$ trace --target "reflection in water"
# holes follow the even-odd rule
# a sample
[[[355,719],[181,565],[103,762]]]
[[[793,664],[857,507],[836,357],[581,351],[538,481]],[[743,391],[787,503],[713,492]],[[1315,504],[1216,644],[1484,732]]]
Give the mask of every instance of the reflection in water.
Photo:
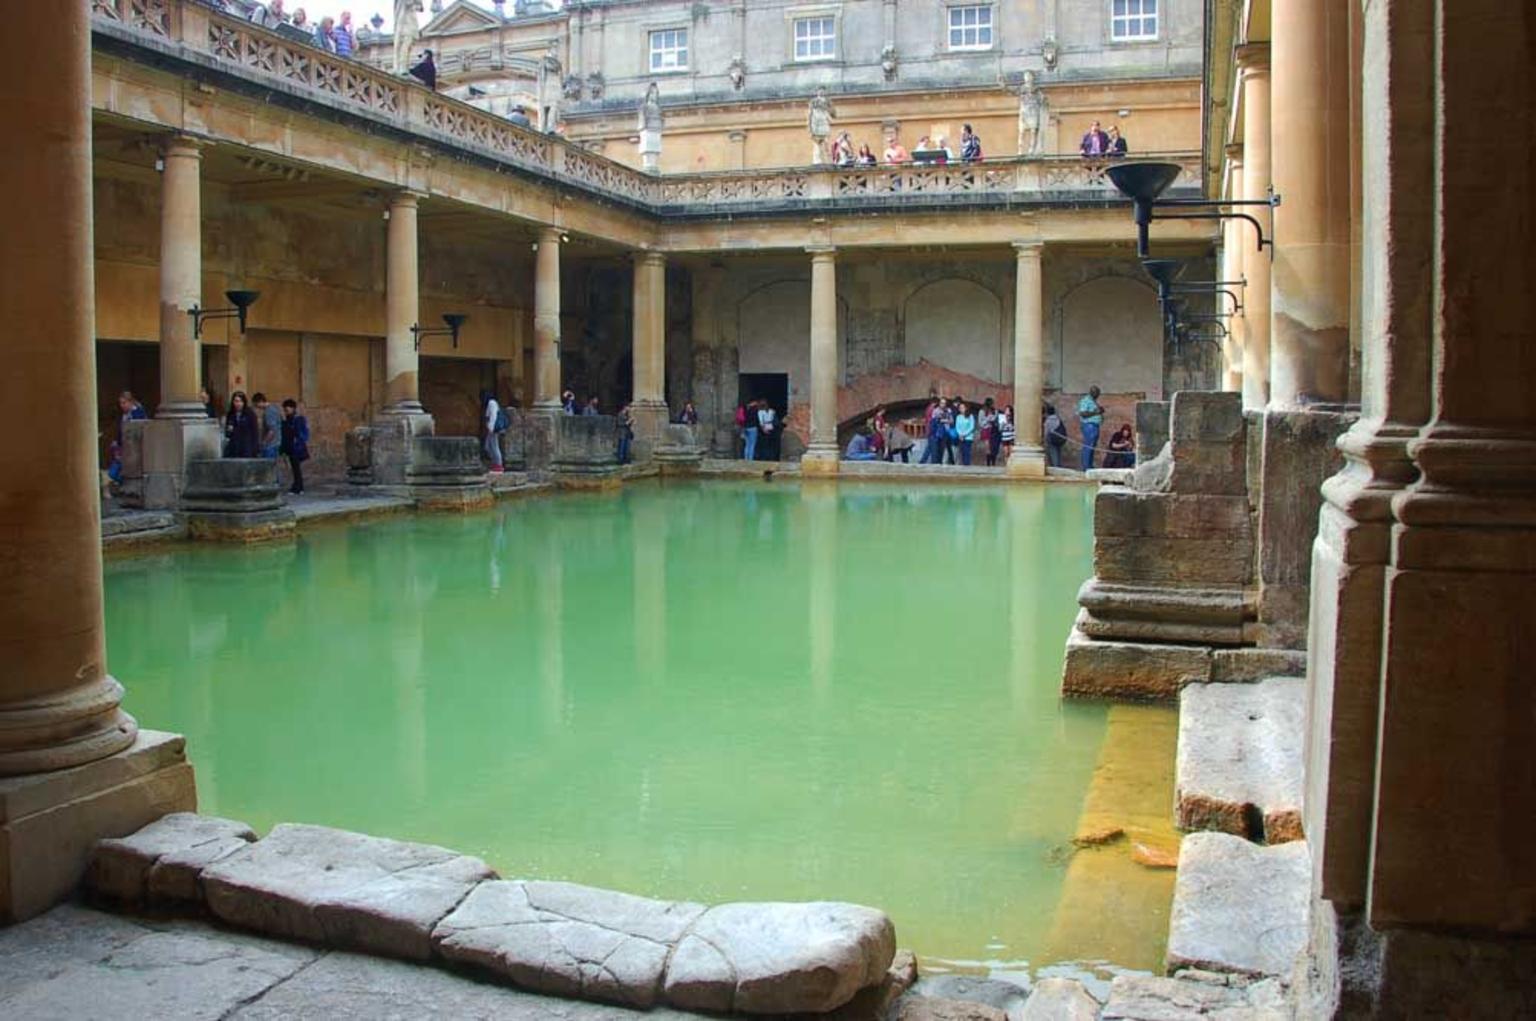
[[[203,784],[204,808],[266,828],[283,819],[316,822],[443,844],[485,856],[504,873],[580,881],[651,895],[696,899],[842,899],[877,904],[892,912],[903,942],[933,959],[1038,962],[1064,881],[1051,852],[1073,835],[1106,724],[1103,707],[1061,704],[1056,689],[1077,585],[1089,573],[1089,492],[1073,487],[913,489],[857,484],[826,487],[754,482],[641,484],[616,494],[533,498],[470,517],[423,516],[303,533],[293,545],[259,552],[200,547],[107,565],[111,667],[129,688],[128,709],[153,725],[185,732]],[[1070,939],[1053,943],[1052,954],[1076,954]]]

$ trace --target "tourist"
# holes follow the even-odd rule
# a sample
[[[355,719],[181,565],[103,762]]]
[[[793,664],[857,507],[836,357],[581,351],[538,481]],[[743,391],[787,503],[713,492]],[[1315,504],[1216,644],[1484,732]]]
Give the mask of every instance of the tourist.
[[[595,395],[591,395],[579,413],[583,416],[594,417],[601,414],[599,398]]]
[[[617,417],[618,441],[618,447],[617,458],[620,465],[629,464],[631,444],[634,436],[634,421],[629,404],[625,404],[621,409]]]
[[[859,166],[874,166],[878,164],[875,156],[867,143],[861,144],[859,153],[856,161]]]
[[[336,54],[341,57],[349,57],[356,48],[356,39],[352,26],[352,17],[350,11],[342,11],[338,22],[335,26],[332,35]]]
[[[1109,138],[1102,129],[1098,120],[1094,120],[1091,124],[1089,131],[1083,136],[1080,146],[1081,155],[1085,158],[1102,158],[1107,154],[1109,146]]]
[[[944,165],[955,160],[955,155],[952,149],[948,145],[946,137],[941,135],[937,137],[934,143],[934,148],[935,154],[933,162]]]
[[[911,156],[897,137],[893,136],[883,154],[883,162],[889,165],[902,165],[911,162]]]
[[[685,401],[683,408],[678,417],[677,423],[689,426],[696,426],[698,422],[698,414],[692,401]]]
[[[1104,410],[1098,401],[1100,390],[1097,386],[1090,386],[1088,393],[1079,402],[1077,412],[1081,424],[1082,442],[1082,470],[1086,472],[1094,467],[1095,449],[1098,441]]]
[[[969,163],[981,161],[983,157],[980,137],[973,132],[971,123],[963,124],[961,143],[961,158],[963,162]]]
[[[522,127],[532,129],[533,125],[526,112],[525,108],[521,105],[515,105],[508,117],[509,122]]]
[[[765,400],[759,402],[757,414],[759,441],[764,447],[762,460],[778,460],[779,444],[778,428],[780,424],[776,410]]]
[[[269,403],[263,392],[258,392],[251,398],[259,422],[260,456],[273,460],[277,458],[280,444],[281,414],[277,407]]]
[[[315,45],[321,50],[332,53],[337,53],[338,49],[335,39],[335,24],[333,18],[327,16],[322,18],[314,33],[315,37]]]
[[[310,457],[308,445],[310,434],[306,417],[297,413],[297,402],[291,397],[282,402],[282,411],[280,451],[287,458],[291,471],[292,483],[288,491],[294,495],[303,494],[304,486],[301,464]]]
[[[1107,445],[1107,450],[1103,463],[1104,468],[1128,469],[1134,467],[1135,462],[1134,445],[1132,429],[1129,424],[1123,424],[1111,437]]]
[[[490,473],[502,473],[505,468],[501,450],[500,436],[509,426],[506,413],[492,392],[483,390],[480,395],[482,406],[481,422],[482,426],[482,447],[490,466]]]
[[[225,420],[224,433],[225,437],[224,456],[234,458],[255,458],[261,455],[260,425],[253,409],[248,406],[244,391],[237,390],[232,393],[229,408]]]
[[[924,135],[919,140],[913,152],[912,159],[919,164],[925,164],[933,162],[933,145],[929,136]]]
[[[999,415],[998,428],[1001,446],[1000,454],[1002,463],[1006,465],[1011,457],[1016,438],[1016,429],[1014,407],[1008,404]]]
[[[834,141],[831,148],[831,160],[834,164],[842,166],[852,166],[855,161],[855,154],[849,131],[842,131]]]
[[[885,441],[882,429],[875,427],[873,419],[867,421],[864,430],[868,440],[871,451],[875,454],[877,460],[883,460],[885,455]]]
[[[408,69],[409,76],[415,77],[430,89],[436,91],[437,75],[432,49],[426,49],[421,61]]]
[[[957,407],[954,428],[958,443],[961,464],[969,467],[972,463],[972,453],[976,436],[977,425],[975,416],[971,414],[967,404],[960,402]]]
[[[118,400],[119,417],[116,438],[110,446],[108,474],[113,482],[121,482],[122,470],[122,452],[124,447],[127,423],[131,421],[148,419],[147,413],[140,402],[135,397],[131,391],[125,390],[120,393]]]
[[[265,28],[274,29],[278,26],[287,23],[289,19],[284,10],[284,0],[271,0],[270,5],[264,6],[260,3],[255,4],[249,16],[251,21],[255,24]]]
[[[1062,467],[1064,446],[1068,438],[1067,430],[1063,421],[1053,404],[1046,404],[1043,425],[1045,451],[1048,465],[1054,467]]]
[[[308,20],[306,11],[302,8],[296,8],[293,13],[291,23],[294,28],[307,33],[311,32],[312,30]]]
[[[578,414],[578,409],[574,392],[570,390],[567,390],[562,393],[561,398],[562,407],[565,414],[574,416]]]
[[[884,456],[887,461],[894,462],[898,456],[903,463],[910,464],[910,453],[915,445],[915,441],[900,425],[888,425],[882,430],[885,452]]]
[[[979,438],[985,450],[985,463],[989,466],[995,466],[1000,445],[1000,434],[998,430],[998,414],[995,408],[993,399],[989,397],[985,400],[982,408],[978,413],[977,419]]]
[[[868,430],[860,428],[850,440],[845,450],[844,459],[851,461],[873,461],[878,460],[878,455],[872,447]]]
[[[1118,125],[1111,125],[1107,137],[1106,154],[1112,158],[1122,158],[1126,156],[1128,151],[1128,145],[1126,139],[1121,135]]]
[[[204,409],[205,416],[211,419],[217,419],[217,412],[208,388],[205,386],[199,390],[199,399]]]

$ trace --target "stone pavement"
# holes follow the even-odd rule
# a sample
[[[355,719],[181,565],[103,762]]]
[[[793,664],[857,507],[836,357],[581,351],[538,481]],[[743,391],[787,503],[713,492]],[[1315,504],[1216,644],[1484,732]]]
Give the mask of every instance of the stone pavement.
[[[667,1009],[638,1012],[617,1007],[541,997],[426,966],[344,952],[319,949],[226,931],[196,920],[128,918],[67,904],[28,922],[0,930],[0,1016],[38,1021],[143,1018],[174,1019],[260,1019],[326,1017],[328,1021],[402,1019],[434,1016],[470,1019],[617,1021],[642,1017],[656,1021],[678,1021],[699,1016]]]

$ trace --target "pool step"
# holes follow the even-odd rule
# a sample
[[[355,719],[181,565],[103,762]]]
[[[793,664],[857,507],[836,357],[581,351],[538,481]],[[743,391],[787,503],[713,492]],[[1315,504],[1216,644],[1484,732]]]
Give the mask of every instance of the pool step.
[[[1176,822],[1182,830],[1217,830],[1260,843],[1275,844],[1302,839],[1301,805],[1305,700],[1304,677],[1274,677],[1253,683],[1196,683],[1181,690],[1176,785]]]
[[[1305,840],[1263,847],[1229,834],[1207,832],[1187,835],[1182,843],[1169,930],[1167,969],[1191,968],[1259,977],[1288,977],[1306,945],[1311,891],[1311,858]]]

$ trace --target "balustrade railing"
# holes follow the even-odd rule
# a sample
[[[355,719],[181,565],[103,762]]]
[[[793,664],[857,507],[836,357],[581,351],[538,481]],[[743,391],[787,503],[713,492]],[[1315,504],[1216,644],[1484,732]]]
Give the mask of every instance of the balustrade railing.
[[[337,56],[220,11],[205,0],[90,0],[94,17],[165,43],[176,44],[248,72],[253,72],[411,131],[496,158],[600,195],[622,199],[657,213],[682,214],[735,208],[761,210],[823,206],[910,204],[1018,197],[1035,202],[1116,196],[1104,174],[1109,162],[1069,156],[991,159],[984,162],[864,167],[826,166],[680,174],[649,174],[594,153],[560,137],[525,128],[466,103],[436,93],[413,81],[360,62]],[[1200,154],[1180,151],[1155,157],[1180,163],[1184,171],[1174,187],[1183,190],[1200,188]]]

